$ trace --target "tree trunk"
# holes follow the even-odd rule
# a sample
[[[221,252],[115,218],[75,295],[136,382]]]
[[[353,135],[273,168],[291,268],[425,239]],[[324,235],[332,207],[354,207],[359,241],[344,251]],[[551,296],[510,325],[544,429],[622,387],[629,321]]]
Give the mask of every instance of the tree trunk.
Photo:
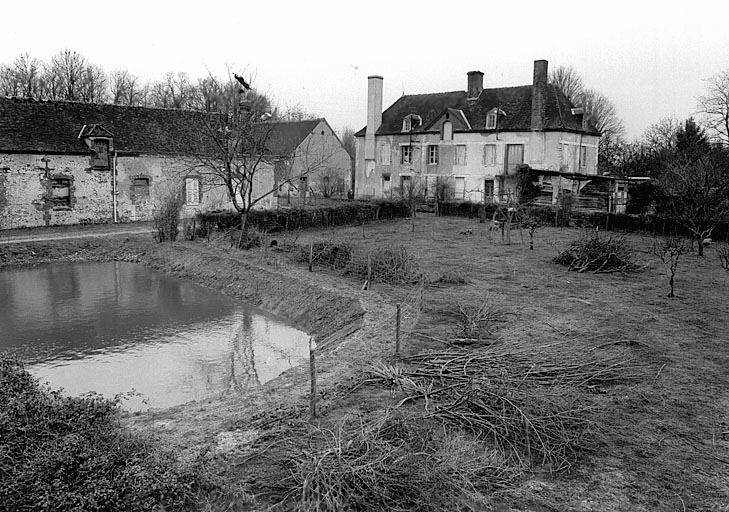
[[[698,255],[703,258],[704,254],[703,237],[698,237],[697,241],[698,243]]]

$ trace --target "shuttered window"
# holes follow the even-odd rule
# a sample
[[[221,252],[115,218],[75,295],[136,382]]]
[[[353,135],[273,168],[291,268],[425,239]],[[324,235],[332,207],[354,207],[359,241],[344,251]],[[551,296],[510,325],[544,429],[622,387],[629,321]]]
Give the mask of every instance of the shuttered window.
[[[496,145],[492,144],[486,144],[484,147],[484,151],[483,162],[485,166],[490,166],[496,164]]]
[[[185,179],[185,185],[186,203],[189,205],[195,205],[199,204],[200,200],[200,187],[199,178],[195,177],[189,177]]]
[[[455,165],[466,165],[466,161],[467,151],[466,145],[456,145],[455,158]]]
[[[523,163],[524,151],[524,145],[520,144],[507,144],[506,148],[505,163],[505,174],[512,174],[515,168],[519,165]]]

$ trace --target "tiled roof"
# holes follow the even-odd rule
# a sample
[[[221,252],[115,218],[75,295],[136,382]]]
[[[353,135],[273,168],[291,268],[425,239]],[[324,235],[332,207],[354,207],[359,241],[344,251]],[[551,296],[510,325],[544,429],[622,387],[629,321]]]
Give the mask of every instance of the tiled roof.
[[[283,121],[271,123],[271,130],[269,142],[269,146],[273,154],[280,156],[291,155],[295,150],[323,119],[310,119],[312,120],[294,121]]]
[[[485,130],[487,113],[497,107],[507,114],[499,119],[499,131],[530,131],[532,127],[532,101],[535,85],[484,89],[476,100],[469,101],[465,91],[412,95],[404,95],[383,112],[382,123],[376,134],[386,134],[401,133],[403,117],[412,113],[420,115],[423,119],[422,125],[412,131],[435,131],[440,128],[432,125],[446,109],[457,109],[462,110],[473,130]],[[573,106],[562,92],[557,87],[546,83],[543,87],[544,113],[544,130],[583,131],[580,117],[572,115],[571,110]],[[589,126],[585,133],[599,135],[594,126]],[[355,135],[362,136],[366,133],[364,128]]]
[[[0,97],[0,151],[25,152],[88,153],[87,145],[77,137],[84,126],[97,125],[113,134],[115,149],[121,152],[149,154],[184,154],[186,150],[182,141],[188,138],[184,136],[200,118],[201,113],[191,111],[58,101],[37,101],[29,99],[5,98]]]
[[[0,97],[0,152],[89,153],[89,148],[78,137],[85,126],[84,135],[104,135],[110,133],[113,137],[115,150],[125,153],[184,155],[191,152],[190,141],[200,141],[200,136],[194,136],[196,126],[206,114],[194,111],[59,101],[38,101],[30,99],[8,98]],[[316,119],[307,121],[270,123],[271,130],[269,144],[272,154],[289,156],[321,120]]]

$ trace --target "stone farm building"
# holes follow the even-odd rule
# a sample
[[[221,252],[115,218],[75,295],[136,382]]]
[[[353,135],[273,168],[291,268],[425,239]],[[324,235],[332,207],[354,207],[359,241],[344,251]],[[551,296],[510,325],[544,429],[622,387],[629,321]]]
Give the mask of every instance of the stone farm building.
[[[151,220],[155,208],[168,193],[184,193],[183,216],[191,216],[200,211],[232,208],[226,190],[191,158],[190,133],[203,114],[192,111],[70,102],[37,101],[30,99],[0,98],[0,229],[53,225]],[[322,183],[338,183],[333,191],[345,194],[349,187],[349,171],[351,159],[324,118],[310,121],[269,123],[269,154],[280,156],[265,164],[257,174],[254,184],[254,196],[273,190],[258,206],[264,208],[277,207],[279,189],[286,187],[286,179],[298,173],[293,181],[296,194],[312,193]],[[308,171],[308,175],[299,179],[298,175]]]
[[[404,95],[382,112],[383,78],[375,75],[368,78],[367,126],[356,134],[355,198],[384,197],[405,193],[416,186],[429,197],[433,197],[438,183],[448,183],[455,199],[486,202],[504,200],[514,189],[516,167],[526,163],[537,172],[541,192],[537,201],[543,204],[555,204],[561,195],[571,195],[580,201],[576,205],[607,210],[613,180],[597,175],[599,132],[559,89],[548,82],[548,62],[539,59],[534,63],[532,84],[512,87],[483,88],[484,74],[478,70],[467,73],[467,90],[427,94]]]

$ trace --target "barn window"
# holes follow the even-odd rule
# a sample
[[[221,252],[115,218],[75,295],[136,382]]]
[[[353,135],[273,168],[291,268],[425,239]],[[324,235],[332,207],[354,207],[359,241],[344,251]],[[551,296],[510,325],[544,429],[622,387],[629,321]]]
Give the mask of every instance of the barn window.
[[[71,207],[71,180],[68,178],[53,178],[51,182],[51,202],[54,207]]]
[[[149,198],[149,188],[150,182],[148,177],[137,177],[133,179],[132,192],[133,190],[133,197],[135,201],[143,200]]]
[[[587,147],[585,146],[581,146],[580,149],[580,167],[582,168],[586,168],[587,166]]]

